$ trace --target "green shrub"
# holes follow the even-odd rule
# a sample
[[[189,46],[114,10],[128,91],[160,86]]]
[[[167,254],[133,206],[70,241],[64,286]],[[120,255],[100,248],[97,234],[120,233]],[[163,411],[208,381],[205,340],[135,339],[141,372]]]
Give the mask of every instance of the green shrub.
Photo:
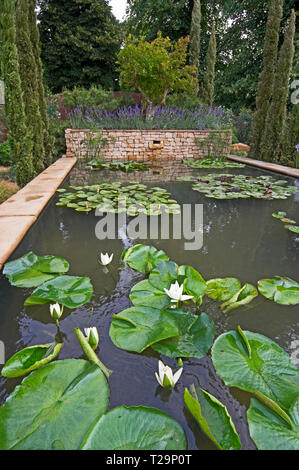
[[[134,105],[135,101],[128,95],[123,95],[119,97],[115,97],[114,92],[105,90],[100,86],[92,85],[89,89],[81,87],[76,87],[72,90],[65,89],[62,94],[62,101],[63,105],[70,108],[83,107],[91,107],[95,106],[109,110],[107,111],[112,111],[120,107]]]
[[[11,166],[12,164],[12,160],[11,149],[9,144],[8,141],[4,141],[6,142],[0,143],[0,165],[3,166]]]
[[[10,182],[4,181],[0,181],[0,204],[2,203],[9,198],[18,191],[18,186]]]
[[[49,119],[49,133],[52,138],[54,138],[53,152],[53,157],[54,161],[56,160],[66,153],[65,130],[71,126],[68,120],[61,120],[60,117],[56,116]]]
[[[176,108],[174,107],[189,109],[195,109],[199,107],[202,103],[202,101],[199,97],[199,96],[195,94],[185,93],[174,93],[170,95],[169,94],[166,100],[166,106]]]

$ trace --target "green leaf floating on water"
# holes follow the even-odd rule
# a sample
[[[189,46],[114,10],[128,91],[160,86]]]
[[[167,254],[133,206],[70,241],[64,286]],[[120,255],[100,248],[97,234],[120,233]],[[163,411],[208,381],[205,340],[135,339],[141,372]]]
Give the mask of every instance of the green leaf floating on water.
[[[262,394],[274,401],[282,408],[286,410],[290,408],[295,399],[299,397],[299,371],[296,366],[292,363],[290,357],[280,346],[270,339],[262,335],[248,331],[243,332],[247,339],[248,345],[244,342],[244,338],[238,331],[230,331],[219,336],[216,340],[212,348],[212,360],[217,373],[222,379],[228,387],[236,387],[249,392]],[[249,356],[248,346],[249,344],[251,355]]]
[[[56,449],[75,450],[79,448],[85,436],[95,421],[101,417],[107,410],[109,401],[109,387],[105,376],[97,366],[92,366],[84,360],[68,359],[50,363],[33,372],[27,377],[15,389],[0,409],[0,450],[47,450]]]
[[[34,291],[30,297],[26,299],[24,305],[29,306],[54,302],[61,304],[71,309],[76,308],[90,301],[93,294],[93,288],[90,279],[87,277],[65,276],[61,276],[45,283],[36,289]]]
[[[240,307],[249,303],[256,297],[258,296],[258,292],[254,285],[248,284],[246,284],[235,294],[226,302],[222,304],[220,308],[226,313],[230,312],[230,311]]]
[[[208,352],[212,345],[215,333],[215,327],[211,318],[203,312],[200,316],[178,309],[172,309],[167,311],[172,317],[178,325],[179,333],[177,336],[163,340],[152,345],[152,349],[170,358],[187,357],[192,357],[201,358],[207,355]]]
[[[285,212],[277,212],[279,213],[274,213],[271,215],[275,218],[282,219],[286,217],[287,215],[287,213]]]
[[[250,407],[247,412],[250,435],[259,450],[299,450],[299,398],[297,398],[290,408],[288,414],[293,424],[293,428],[276,413],[259,400],[253,398],[250,403]]]
[[[207,296],[214,300],[221,301],[226,301],[232,298],[236,293],[240,291],[241,287],[241,284],[239,280],[235,278],[218,278],[207,281],[207,293],[206,291]]]
[[[1,373],[4,377],[8,377],[10,378],[22,376],[48,363],[54,359],[59,353],[63,345],[62,343],[52,343],[45,345],[37,345],[26,348],[18,352],[9,359],[6,363],[2,369]]]
[[[207,285],[205,281],[199,273],[193,267],[189,266],[180,266],[178,269],[178,273],[179,277],[181,276],[185,277],[184,284],[184,294],[193,295],[195,300],[200,304],[202,303],[202,298],[205,293],[207,289]]]
[[[225,406],[217,399],[212,395],[200,388],[196,389],[196,391],[194,385],[191,389],[191,393],[185,388],[184,401],[190,412],[198,422],[204,432],[217,446],[221,450],[241,450],[241,443],[231,418]]]
[[[261,294],[267,298],[267,299],[272,300],[279,304],[286,305],[294,305],[299,303],[299,286],[298,282],[286,277],[275,276],[273,279],[264,279],[258,281],[258,288]]]
[[[134,306],[139,306],[150,307],[158,309],[164,309],[170,306],[171,300],[169,296],[164,292],[155,288],[148,280],[143,280],[135,285],[132,289],[130,295],[130,299]]]
[[[139,244],[125,250],[122,254],[121,259],[129,266],[133,269],[140,272],[144,274],[148,274],[157,266],[163,261],[168,261],[169,259],[165,252],[161,250],[157,250],[156,247]]]
[[[290,231],[294,233],[299,234],[299,226],[286,225],[285,228]]]
[[[100,418],[89,432],[84,441],[81,447],[82,450],[185,450],[187,445],[186,438],[183,430],[179,424],[172,418],[165,413],[157,409],[140,406],[136,407],[129,407],[121,406],[110,411]]]
[[[111,325],[109,333],[111,339],[115,345],[121,349],[137,352],[141,352],[153,344],[157,342],[170,337],[179,335],[179,329],[173,317],[165,311],[146,307],[132,307],[114,316]]]
[[[69,270],[69,263],[65,260],[61,258],[53,256],[37,256],[32,252],[30,252],[19,259],[6,263],[3,269],[3,273],[8,279],[12,286],[31,288],[29,287],[37,287],[45,282],[65,273]]]

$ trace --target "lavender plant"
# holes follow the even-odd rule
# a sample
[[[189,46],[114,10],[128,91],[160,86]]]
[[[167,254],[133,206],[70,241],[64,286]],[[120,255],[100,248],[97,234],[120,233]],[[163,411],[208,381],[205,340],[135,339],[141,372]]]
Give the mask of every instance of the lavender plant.
[[[213,106],[209,107],[202,105],[194,109],[188,109],[176,107],[160,107],[155,111],[151,120],[145,120],[144,115],[144,109],[137,104],[135,106],[121,107],[114,111],[109,110],[96,107],[77,107],[72,109],[69,113],[70,124],[73,128],[122,129],[144,129],[148,130],[159,129],[180,129],[203,130],[212,129],[219,130],[231,128],[233,117],[231,111],[218,107]]]

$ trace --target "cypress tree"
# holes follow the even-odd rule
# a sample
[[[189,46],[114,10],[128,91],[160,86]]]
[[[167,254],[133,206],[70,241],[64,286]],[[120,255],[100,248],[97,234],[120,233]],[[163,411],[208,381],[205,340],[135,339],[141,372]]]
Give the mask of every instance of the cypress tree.
[[[281,147],[283,135],[283,130],[285,125],[287,109],[287,104],[289,92],[289,84],[293,61],[294,53],[294,47],[295,25],[296,18],[294,9],[292,11],[289,25],[286,31],[284,41],[280,51],[277,69],[275,75],[272,100],[269,109],[264,133],[261,146],[261,160],[268,161],[278,161],[281,153]]]
[[[279,34],[281,21],[282,20],[284,0],[272,0],[269,9],[266,30],[263,55],[263,69],[260,75],[256,100],[256,111],[254,117],[250,138],[250,151],[249,156],[253,158],[259,159],[262,140],[266,121],[273,92],[273,88],[275,73],[277,62]]]
[[[40,39],[39,32],[37,24],[37,19],[35,11],[36,4],[36,0],[28,0],[29,16],[29,22],[30,36],[35,62],[37,77],[38,98],[39,104],[39,108],[41,116],[42,122],[43,139],[44,143],[45,157],[44,163],[47,166],[51,164],[53,159],[53,154],[54,138],[51,137],[49,133],[49,125],[47,113],[47,107],[46,103],[44,86],[43,81],[43,69],[41,59],[40,43]]]
[[[290,114],[285,127],[285,131],[284,135],[283,144],[282,163],[299,169],[299,152],[296,147],[299,145],[299,103],[294,105]]]
[[[32,137],[26,125],[26,120],[19,68],[18,53],[16,43],[15,4],[15,2],[8,0],[1,0],[0,5],[0,31],[1,53],[1,70],[5,85],[5,112],[8,125],[8,139],[13,156],[17,182],[21,187],[28,183],[35,175],[33,164],[32,148],[33,144]]]
[[[190,65],[195,65],[199,70],[200,58],[200,45],[201,23],[201,0],[194,0],[194,4],[192,12],[191,28],[190,33],[190,48],[189,52],[190,56]]]
[[[216,54],[217,50],[216,49],[215,23],[213,22],[212,28],[206,59],[206,68],[203,81],[202,94],[203,102],[208,106],[212,106],[214,99],[214,88],[215,74]]]
[[[31,130],[33,137],[33,162],[35,170],[39,173],[45,168],[44,162],[45,156],[43,129],[42,120],[39,105],[39,100],[36,63],[32,48],[29,27],[29,15],[28,0],[16,0],[16,29],[17,45],[19,60],[19,66],[26,116],[27,127]]]

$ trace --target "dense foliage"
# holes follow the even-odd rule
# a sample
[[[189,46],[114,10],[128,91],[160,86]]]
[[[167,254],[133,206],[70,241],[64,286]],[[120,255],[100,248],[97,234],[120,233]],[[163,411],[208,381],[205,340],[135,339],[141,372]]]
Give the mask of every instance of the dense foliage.
[[[208,0],[201,0],[201,10],[202,16],[201,25],[200,76],[202,80],[202,71],[207,50],[213,17],[216,22],[216,36],[218,52],[216,70],[215,103],[230,107],[236,112],[243,106],[254,108],[255,104],[255,96],[257,89],[258,77],[262,67],[262,55],[266,26],[267,16],[270,0],[243,0],[236,2],[226,0],[222,2],[212,2]],[[128,18],[126,22],[127,31],[135,35],[144,35],[150,40],[154,38],[159,30],[174,41],[189,34],[194,0],[128,0]],[[295,0],[285,0],[281,32],[282,33],[291,10],[295,4]]]
[[[188,38],[181,38],[173,45],[169,37],[163,37],[161,32],[158,32],[157,38],[150,42],[146,41],[143,37],[137,40],[130,35],[118,55],[118,60],[120,76],[120,81],[122,86],[136,89],[141,93],[146,104],[151,111],[153,107],[164,105],[169,92],[174,91],[181,91],[196,92],[198,84],[197,81],[197,70],[195,66],[190,66],[186,65],[187,57]]]
[[[119,50],[122,39],[121,27],[113,15],[107,0],[73,0],[65,2],[58,0],[39,0],[39,25],[42,50],[42,59],[45,69],[45,75],[46,83],[53,92],[60,92],[64,86],[71,89],[76,85],[88,87],[93,84],[100,84],[108,88],[114,88],[116,78],[115,67],[116,54]]]
[[[18,184],[22,186],[29,182],[35,174],[33,163],[33,156],[32,152],[33,146],[32,136],[26,124],[26,118],[21,79],[19,69],[19,60],[16,37],[15,4],[8,0],[0,2],[0,28],[1,58],[1,69],[5,84],[5,108],[6,120],[9,128],[8,139],[12,151]]]

